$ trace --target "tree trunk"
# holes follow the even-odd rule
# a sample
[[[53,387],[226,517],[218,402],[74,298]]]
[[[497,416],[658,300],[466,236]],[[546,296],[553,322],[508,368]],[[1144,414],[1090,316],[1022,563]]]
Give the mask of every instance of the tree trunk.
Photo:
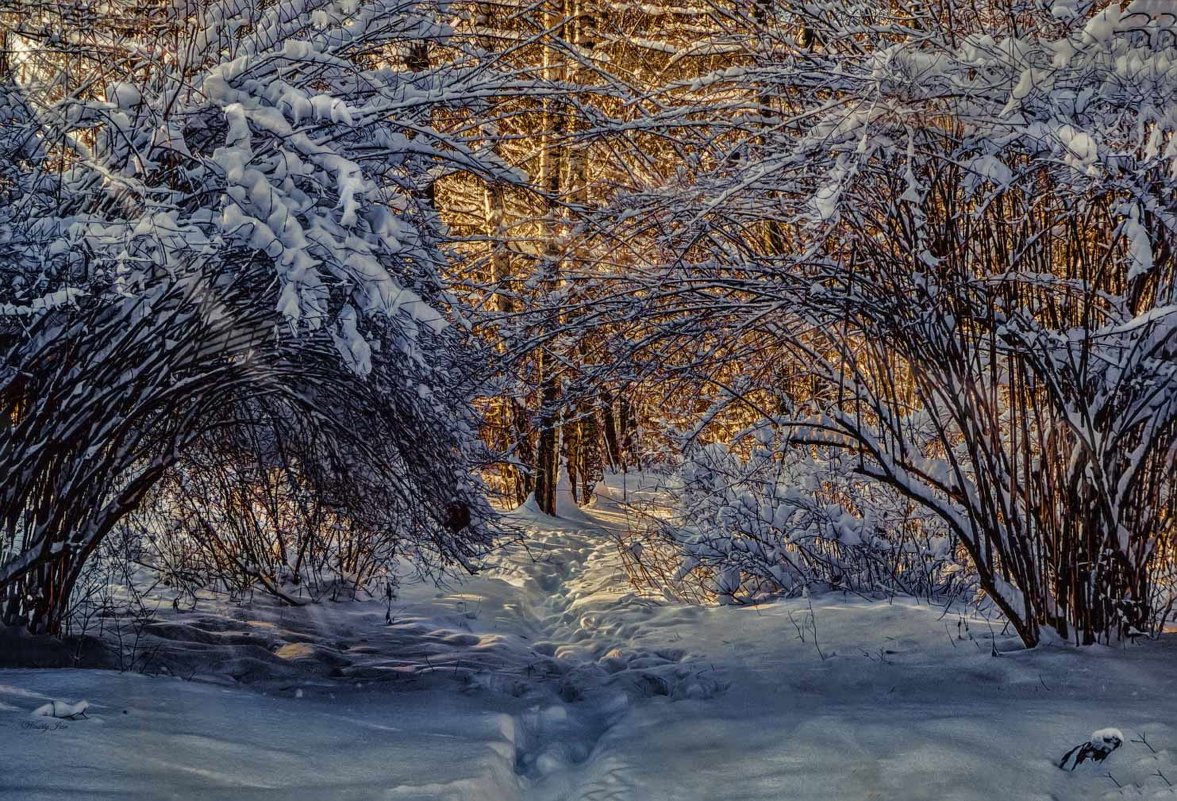
[[[563,211],[560,200],[563,187],[567,152],[565,115],[555,108],[553,99],[546,95],[542,99],[545,139],[541,154],[540,182],[547,195],[544,223],[544,248],[538,268],[541,272],[541,285],[545,301],[553,297],[559,288],[562,247],[560,240]],[[548,337],[559,324],[559,314],[551,308],[541,339],[545,340],[538,354],[539,409],[534,494],[539,510],[554,516],[560,453],[560,389],[556,358]],[[543,76],[553,83],[563,77],[564,65],[556,60],[554,47],[549,44],[543,50]],[[560,13],[546,8],[542,15],[545,31],[556,31]]]
[[[612,394],[607,388],[603,388],[600,393],[601,411],[603,419],[603,432],[605,448],[605,458],[610,469],[615,471],[620,470],[624,471],[626,467],[618,436],[616,415],[614,408],[614,400]]]
[[[559,416],[555,408],[559,401],[558,389],[554,381],[545,381],[541,395],[541,409],[537,424],[538,432],[535,464],[534,495],[538,508],[545,513],[554,516],[556,512],[556,486],[558,479],[558,474],[560,451],[560,435]]]

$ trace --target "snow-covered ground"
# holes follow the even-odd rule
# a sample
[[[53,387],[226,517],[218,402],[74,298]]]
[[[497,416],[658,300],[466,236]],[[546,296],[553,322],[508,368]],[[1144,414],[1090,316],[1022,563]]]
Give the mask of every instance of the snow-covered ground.
[[[384,603],[323,603],[293,610],[264,603],[163,613],[140,643],[141,662],[158,675],[74,670],[0,670],[0,799],[434,799],[932,799],[1177,798],[1177,642],[1169,638],[1119,649],[1044,646],[1027,653],[985,620],[911,602],[875,603],[839,596],[744,607],[698,608],[642,597],[627,586],[609,530],[625,523],[618,478],[610,483],[592,509],[553,520],[523,509],[512,516],[534,536],[503,554],[494,568],[456,587],[408,586],[393,604],[389,624]],[[1128,741],[1102,764],[1065,773],[1054,764],[1096,728],[1120,728]],[[31,714],[49,700],[90,701],[86,718],[65,721]]]

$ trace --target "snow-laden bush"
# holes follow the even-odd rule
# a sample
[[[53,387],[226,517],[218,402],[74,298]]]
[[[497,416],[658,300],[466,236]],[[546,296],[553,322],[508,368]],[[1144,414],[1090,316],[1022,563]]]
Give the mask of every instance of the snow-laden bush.
[[[115,2],[89,18],[75,3],[8,4],[0,14],[0,38],[14,46],[0,55],[0,77],[14,80],[3,114],[19,114],[21,126],[0,126],[0,152],[22,155],[0,178],[7,205],[0,215],[0,240],[21,244],[0,256],[7,280],[0,288],[0,403],[6,435],[0,439],[0,621],[40,632],[60,630],[77,577],[108,533],[154,502],[169,510],[227,497],[184,476],[259,478],[281,465],[299,487],[313,486],[331,517],[395,545],[398,554],[436,564],[469,566],[489,541],[486,509],[472,475],[475,447],[467,381],[472,370],[457,312],[438,274],[444,231],[430,202],[430,186],[439,169],[483,170],[510,181],[492,157],[476,157],[466,141],[433,128],[435,113],[481,95],[495,82],[493,71],[471,72],[458,63],[405,62],[409,49],[445,51],[448,34],[434,2],[321,0],[291,3],[209,0],[157,8]],[[224,564],[252,571],[263,586],[276,580],[244,552],[222,554]],[[197,515],[183,521],[207,546],[223,533]],[[45,170],[60,175],[47,203],[34,177]],[[314,515],[291,496],[292,514],[308,526]]]
[[[674,581],[682,582],[702,578],[709,594],[724,602],[749,600],[767,594],[838,590],[874,595],[899,593],[927,597],[953,596],[971,590],[974,582],[960,560],[963,555],[954,536],[941,521],[892,489],[855,474],[853,460],[833,450],[792,446],[765,429],[736,448],[717,443],[692,448],[676,473],[681,486],[670,518],[657,526],[663,541],[678,553],[679,562]]]
[[[741,361],[696,366],[720,382],[737,369],[744,383],[787,396],[786,412],[773,422],[792,428],[792,441],[845,453],[863,476],[889,486],[940,519],[966,551],[981,587],[1031,646],[1046,626],[1084,643],[1161,631],[1165,616],[1152,576],[1165,573],[1173,549],[1177,439],[1177,222],[1173,202],[1177,186],[1177,17],[1161,2],[1054,4],[987,2],[910,14],[887,0],[854,3],[785,3],[784,16],[805,27],[804,46],[757,31],[754,70],[717,71],[704,80],[668,87],[667,95],[707,117],[707,108],[743,96],[748,112],[715,114],[700,143],[714,163],[685,194],[679,181],[651,199],[649,209],[664,218],[670,256],[642,287],[647,319],[679,319],[672,355],[703,335],[730,347]]]

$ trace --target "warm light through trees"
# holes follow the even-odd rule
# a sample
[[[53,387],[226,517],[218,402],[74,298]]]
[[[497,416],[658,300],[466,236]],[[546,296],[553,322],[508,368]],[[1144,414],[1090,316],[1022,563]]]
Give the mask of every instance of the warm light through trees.
[[[491,505],[555,511],[561,478],[583,505],[606,469],[661,468],[685,482],[680,514],[642,534],[660,561],[634,570],[666,584],[699,578],[707,595],[734,600],[813,587],[924,594],[979,590],[1032,645],[1047,627],[1085,643],[1158,632],[1173,605],[1177,455],[1177,16],[1159,0],[1123,2],[685,0],[681,2],[344,0],[66,3],[13,0],[0,7],[0,408],[6,420],[0,447],[0,601],[5,622],[59,631],[70,587],[103,538],[119,525],[152,531],[172,569],[192,559],[204,580],[283,593],[282,581],[386,580],[398,559],[470,568],[491,541]]]

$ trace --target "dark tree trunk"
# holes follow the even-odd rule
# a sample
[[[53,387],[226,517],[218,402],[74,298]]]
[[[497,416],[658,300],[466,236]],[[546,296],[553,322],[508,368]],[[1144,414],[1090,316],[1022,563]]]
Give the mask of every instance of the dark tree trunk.
[[[573,481],[574,491],[579,502],[583,505],[590,501],[597,482],[603,477],[601,435],[594,406],[587,402],[581,404],[577,424],[579,445],[578,449],[576,474],[579,481],[579,492],[576,488],[577,480]]]
[[[543,396],[543,407],[537,425],[538,429],[534,491],[535,498],[538,508],[545,513],[554,516],[556,512],[556,487],[558,476],[560,450],[559,446],[560,434],[558,415],[551,407],[558,398],[545,392]]]
[[[623,391],[619,400],[619,413],[618,417],[622,459],[625,465],[632,465],[639,469],[642,468],[637,454],[636,433],[636,420],[632,403],[629,399],[627,393]]]
[[[605,448],[605,455],[609,469],[625,471],[626,466],[618,437],[617,422],[612,397],[608,390],[602,390],[601,399],[601,409],[603,420],[603,432]]]

